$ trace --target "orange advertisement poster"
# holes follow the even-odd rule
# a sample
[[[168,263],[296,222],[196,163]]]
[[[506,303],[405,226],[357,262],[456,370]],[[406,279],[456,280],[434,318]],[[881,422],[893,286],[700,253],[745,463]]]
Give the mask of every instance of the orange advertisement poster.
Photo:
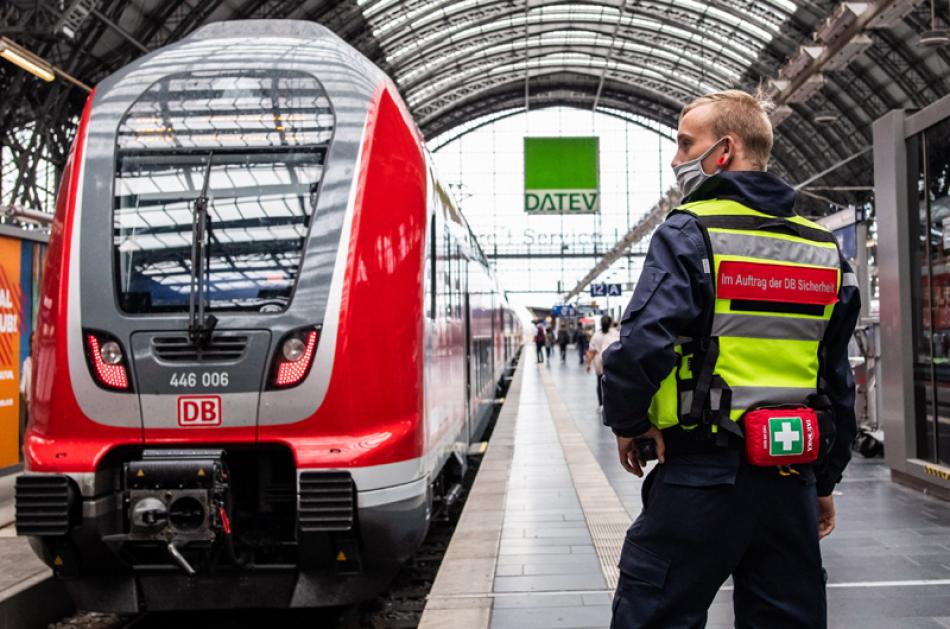
[[[22,318],[23,296],[20,283],[21,242],[15,239],[0,237],[0,468],[17,464],[19,459],[19,435],[20,427],[19,410],[20,334],[23,323]]]

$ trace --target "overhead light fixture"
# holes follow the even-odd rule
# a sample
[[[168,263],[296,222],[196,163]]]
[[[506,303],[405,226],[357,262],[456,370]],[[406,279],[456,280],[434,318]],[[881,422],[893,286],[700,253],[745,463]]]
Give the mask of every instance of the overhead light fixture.
[[[820,126],[830,126],[838,122],[839,116],[833,112],[829,111],[822,111],[814,114],[813,121]]]
[[[779,75],[786,80],[793,81],[807,69],[824,51],[826,47],[820,46],[807,46],[803,45],[798,50],[779,71]]]
[[[781,105],[774,109],[769,116],[770,121],[773,127],[777,127],[783,123],[793,112],[792,108],[786,105]]]
[[[921,46],[929,48],[941,48],[950,45],[950,34],[944,30],[929,30],[921,33],[920,41],[919,42]]]
[[[787,98],[788,102],[802,104],[808,101],[824,87],[825,80],[823,75],[819,73],[808,78],[793,92]]]
[[[21,47],[5,37],[0,37],[0,56],[13,64],[47,82],[51,82],[56,78],[52,67],[40,58]]]
[[[897,25],[914,10],[921,0],[896,0],[891,2],[873,18],[867,23],[866,27],[872,29],[889,28]]]
[[[868,36],[864,34],[858,34],[842,46],[840,50],[824,63],[822,70],[828,70],[835,71],[844,69],[856,58],[873,45],[873,40]]]

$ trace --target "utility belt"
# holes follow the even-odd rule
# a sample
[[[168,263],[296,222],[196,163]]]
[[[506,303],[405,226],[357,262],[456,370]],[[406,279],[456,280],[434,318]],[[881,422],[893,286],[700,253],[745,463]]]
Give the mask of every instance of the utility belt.
[[[683,424],[662,431],[667,451],[686,454],[710,452],[723,449],[743,449],[748,464],[764,467],[780,467],[805,464],[823,464],[834,441],[836,432],[829,398],[823,394],[816,394],[809,397],[805,404],[771,405],[752,408],[745,412],[737,423],[726,417],[718,417],[715,423],[709,414],[704,415],[705,420],[687,429]],[[644,459],[655,458],[655,448],[651,451],[649,444],[642,443],[637,445]]]

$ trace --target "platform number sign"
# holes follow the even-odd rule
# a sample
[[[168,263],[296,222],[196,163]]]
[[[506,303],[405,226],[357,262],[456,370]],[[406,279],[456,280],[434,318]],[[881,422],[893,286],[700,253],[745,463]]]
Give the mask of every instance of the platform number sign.
[[[600,209],[599,182],[599,137],[525,137],[524,142],[524,156],[525,178],[524,209],[527,214],[597,214]]]
[[[594,283],[590,285],[590,293],[592,297],[620,297],[622,294],[622,285],[618,283]]]

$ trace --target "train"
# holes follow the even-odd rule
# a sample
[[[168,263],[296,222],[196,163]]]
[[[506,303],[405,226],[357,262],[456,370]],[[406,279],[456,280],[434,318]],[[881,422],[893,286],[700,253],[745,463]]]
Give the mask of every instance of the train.
[[[61,183],[44,267],[33,349],[33,392],[24,444],[25,471],[16,483],[16,529],[65,584],[78,608],[126,613],[153,610],[336,606],[370,598],[382,590],[421,544],[438,507],[452,499],[520,352],[523,329],[450,191],[438,178],[420,132],[390,78],[346,42],[315,22],[250,19],[206,25],[181,40],[149,53],[98,83],[85,105]]]

